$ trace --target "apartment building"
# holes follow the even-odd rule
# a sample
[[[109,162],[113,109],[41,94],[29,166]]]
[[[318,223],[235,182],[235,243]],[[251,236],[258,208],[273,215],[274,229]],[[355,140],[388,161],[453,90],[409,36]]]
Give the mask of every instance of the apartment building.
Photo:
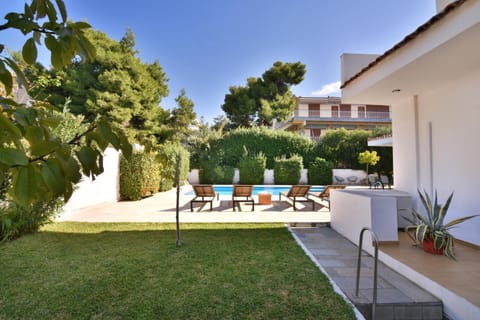
[[[284,130],[297,132],[312,139],[316,140],[328,130],[343,128],[350,130],[358,129],[371,130],[379,126],[391,126],[391,120],[390,109],[387,105],[353,104],[347,104],[341,103],[341,97],[297,97],[297,106],[292,115],[285,122],[276,123],[274,128],[277,130]]]

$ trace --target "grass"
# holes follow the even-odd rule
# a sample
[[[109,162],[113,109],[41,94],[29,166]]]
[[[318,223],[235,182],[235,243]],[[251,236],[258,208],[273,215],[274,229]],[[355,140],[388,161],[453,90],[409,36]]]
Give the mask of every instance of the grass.
[[[276,224],[212,224],[182,225],[182,247],[175,247],[176,233],[174,224],[143,224],[123,223],[113,224],[58,223],[45,226],[41,232],[0,245],[0,319],[355,319],[352,309],[332,288],[327,279],[307,257],[284,226]]]

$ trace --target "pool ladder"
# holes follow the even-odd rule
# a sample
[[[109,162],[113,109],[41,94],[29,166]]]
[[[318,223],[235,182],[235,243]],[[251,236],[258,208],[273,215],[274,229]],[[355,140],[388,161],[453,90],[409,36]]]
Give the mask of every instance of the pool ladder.
[[[360,232],[357,265],[356,288],[355,294],[358,298],[359,290],[360,270],[361,256],[363,241],[363,236],[364,232],[368,230],[371,234],[374,241],[373,242],[375,248],[374,255],[374,264],[373,287],[373,296],[372,300],[371,319],[375,320],[376,315],[375,313],[376,309],[377,295],[377,289],[378,267],[378,239],[374,232],[368,227],[364,227]]]

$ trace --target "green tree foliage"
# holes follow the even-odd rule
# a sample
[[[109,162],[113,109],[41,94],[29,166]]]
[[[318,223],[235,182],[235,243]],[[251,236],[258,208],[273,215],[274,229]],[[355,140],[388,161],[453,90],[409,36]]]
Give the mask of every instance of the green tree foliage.
[[[329,131],[323,136],[321,138],[319,142],[319,155],[325,158],[326,160],[334,162],[336,168],[360,169],[358,162],[358,154],[366,149],[368,144],[368,139],[370,136],[370,132],[363,130],[347,130],[343,128]]]
[[[377,164],[380,159],[380,158],[377,154],[377,152],[373,150],[373,151],[366,150],[358,155],[358,160],[360,164],[365,164],[366,166],[366,171],[368,175],[368,173],[369,165],[373,166]]]
[[[301,156],[297,155],[293,155],[288,158],[284,156],[275,159],[274,178],[275,184],[288,185],[294,185],[299,183],[301,177],[301,173],[303,169],[303,160]]]
[[[178,106],[172,110],[171,114],[170,123],[175,132],[176,138],[179,140],[186,140],[187,135],[189,135],[192,131],[192,127],[196,121],[196,114],[194,110],[194,104],[192,100],[187,97],[185,89],[181,89],[179,96],[175,100]]]
[[[375,150],[380,157],[380,161],[375,165],[370,168],[380,172],[391,172],[393,169],[392,152],[392,148],[386,147],[368,147],[368,139],[375,136],[380,131],[354,130],[347,130],[342,128],[329,131],[321,137],[316,154],[333,163],[335,168],[363,169],[363,166],[358,161],[359,154],[367,149]],[[382,132],[388,129],[381,129]]]
[[[172,189],[175,185],[175,176],[178,162],[179,170],[179,180],[182,185],[187,179],[189,171],[189,162],[190,154],[184,147],[177,143],[166,143],[157,147],[157,160],[160,164],[160,191],[166,191]]]
[[[269,70],[265,71],[261,78],[248,78],[246,86],[230,86],[229,93],[225,95],[225,99],[222,108],[230,121],[230,125],[234,128],[241,127],[251,127],[255,125],[265,125],[270,126],[274,119],[281,121],[286,119],[294,110],[296,103],[295,99],[290,89],[291,85],[296,85],[303,81],[306,70],[305,65],[300,62],[290,63],[283,63],[277,60]]]
[[[109,119],[100,116],[90,119],[87,129],[66,142],[53,133],[62,121],[62,117],[51,114],[54,107],[43,101],[34,100],[29,107],[18,103],[9,96],[14,88],[14,79],[27,89],[29,84],[19,65],[12,59],[4,55],[5,44],[0,44],[0,80],[4,90],[0,97],[0,185],[7,179],[11,179],[6,197],[15,204],[27,209],[37,204],[54,200],[59,196],[63,196],[65,200],[69,199],[73,191],[73,187],[80,179],[82,173],[93,178],[103,172],[103,158],[102,153],[109,144],[120,150],[128,157],[131,151],[131,146],[122,131],[110,125]],[[86,36],[89,27],[88,23],[68,21],[65,6],[62,0],[32,0],[30,5],[25,4],[21,13],[12,12],[5,15],[5,22],[0,25],[0,31],[8,29],[16,29],[28,37],[22,49],[22,57],[26,64],[31,65],[36,64],[37,54],[37,46],[43,42],[51,53],[51,62],[54,68],[58,70],[76,60],[78,64],[85,61],[93,61],[95,57],[95,48]]]
[[[70,109],[75,114],[83,114],[88,120],[92,120],[99,115],[106,117],[116,126],[125,130],[129,137],[139,141],[152,138],[154,142],[162,142],[172,135],[173,131],[166,127],[169,117],[169,112],[164,110],[160,106],[161,99],[168,94],[167,78],[158,61],[150,64],[141,61],[135,48],[135,36],[129,28],[120,41],[113,40],[103,32],[90,30],[85,31],[85,37],[98,49],[94,60],[88,63],[82,63],[75,61],[61,70],[48,70],[37,66],[38,72],[30,71],[31,80],[36,83],[45,78],[59,80],[60,86],[55,82],[46,83],[42,86],[36,86],[35,93],[39,96],[46,97],[48,101],[57,106],[64,104],[66,98],[71,99]]]

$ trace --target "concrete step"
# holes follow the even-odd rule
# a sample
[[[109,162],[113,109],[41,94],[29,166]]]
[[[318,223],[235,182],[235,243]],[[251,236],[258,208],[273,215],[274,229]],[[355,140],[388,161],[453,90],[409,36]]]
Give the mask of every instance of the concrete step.
[[[374,261],[373,257],[366,253],[362,253],[360,280],[358,297],[355,293],[358,247],[329,227],[290,227],[292,231],[322,267],[329,277],[344,293],[363,315],[367,319],[371,319],[371,310],[373,298],[373,285]],[[378,265],[376,319],[443,319],[443,306],[440,300],[411,281],[388,267],[379,260]]]

